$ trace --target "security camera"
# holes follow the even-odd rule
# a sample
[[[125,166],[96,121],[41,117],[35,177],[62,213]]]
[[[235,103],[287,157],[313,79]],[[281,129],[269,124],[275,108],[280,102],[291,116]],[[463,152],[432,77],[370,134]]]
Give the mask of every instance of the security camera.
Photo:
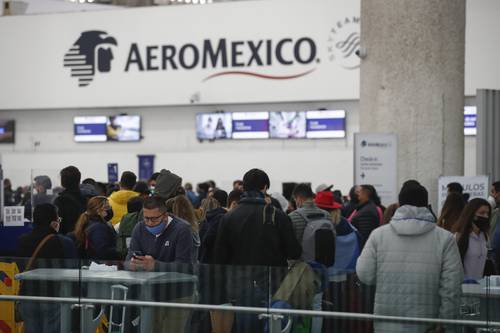
[[[361,59],[365,59],[367,56],[367,52],[365,48],[361,47],[359,49],[355,51],[355,54]]]
[[[190,103],[192,104],[200,102],[200,92],[195,92],[195,93],[191,95],[190,99]]]

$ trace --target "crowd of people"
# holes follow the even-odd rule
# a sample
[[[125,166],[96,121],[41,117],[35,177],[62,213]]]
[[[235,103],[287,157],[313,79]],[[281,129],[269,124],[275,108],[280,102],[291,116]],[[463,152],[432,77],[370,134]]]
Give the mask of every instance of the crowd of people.
[[[449,183],[447,198],[438,218],[431,209],[426,188],[414,179],[404,182],[397,202],[384,208],[374,186],[368,185],[353,186],[347,197],[323,184],[313,191],[309,183],[297,184],[288,197],[278,193],[267,194],[271,183],[266,173],[259,169],[250,169],[241,180],[235,180],[229,194],[211,181],[198,184],[195,191],[191,183],[183,184],[181,176],[163,169],[144,182],[138,181],[134,172],[124,171],[118,184],[104,184],[88,178],[81,182],[81,173],[75,166],[68,166],[60,171],[62,189],[49,195],[47,191],[52,185],[49,177],[42,175],[35,178],[36,195],[26,201],[26,193],[10,190],[10,182],[4,182],[6,204],[24,204],[33,220],[33,230],[18,239],[18,256],[26,258],[67,259],[75,258],[101,262],[124,262],[122,268],[134,271],[152,271],[170,269],[168,264],[180,264],[191,267],[183,271],[199,275],[199,295],[188,288],[167,296],[168,301],[183,303],[202,301],[214,304],[232,304],[246,306],[283,306],[283,302],[296,309],[370,311],[382,315],[453,319],[457,317],[463,281],[477,281],[500,270],[500,182],[493,183],[489,200],[475,198],[470,200],[459,183]],[[256,315],[244,314],[228,315],[211,311],[207,325],[198,325],[197,332],[261,332],[264,328]],[[59,312],[58,304],[23,302],[21,306],[26,332],[60,332],[53,319]],[[192,316],[190,310],[155,309],[153,332],[187,332]],[[358,282],[375,287],[375,294],[361,290],[362,298],[371,303],[368,310],[349,303],[351,289]],[[401,332],[401,323],[375,322],[375,332]],[[440,325],[404,325],[404,332],[422,332],[430,328],[437,331],[444,330]],[[312,318],[310,332],[328,331],[331,321]],[[249,270],[233,270],[230,278],[209,268],[218,265],[229,267],[253,267]],[[225,291],[221,297],[211,297],[211,284],[203,282],[206,277]],[[301,281],[292,291],[284,292],[287,280],[295,278]],[[267,267],[276,267],[277,277],[270,282]],[[22,271],[36,267],[20,264]],[[32,295],[27,285],[21,293]],[[291,296],[298,293],[308,295],[300,298]],[[371,331],[368,326],[356,331]],[[273,295],[273,302],[269,304],[269,294]]]

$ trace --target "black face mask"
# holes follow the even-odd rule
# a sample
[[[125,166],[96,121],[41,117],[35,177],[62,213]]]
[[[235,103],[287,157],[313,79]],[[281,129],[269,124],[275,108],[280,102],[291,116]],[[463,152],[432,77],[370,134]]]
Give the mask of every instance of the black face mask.
[[[489,224],[490,222],[488,218],[481,216],[475,216],[473,223],[482,231],[486,231],[489,227]]]
[[[108,222],[113,218],[113,212],[112,208],[108,208],[106,211],[106,216],[105,214],[104,219],[107,223]]]

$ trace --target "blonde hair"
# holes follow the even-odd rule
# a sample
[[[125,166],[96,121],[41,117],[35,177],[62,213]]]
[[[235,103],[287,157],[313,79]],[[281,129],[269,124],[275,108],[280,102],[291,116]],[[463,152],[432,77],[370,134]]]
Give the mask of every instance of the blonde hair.
[[[221,206],[218,200],[211,196],[204,199],[202,200],[201,207],[200,207],[202,211],[202,220],[205,220],[207,212],[217,208],[221,207]]]
[[[188,198],[184,195],[180,195],[175,197],[173,201],[172,207],[172,211],[174,215],[179,217],[185,220],[189,223],[191,227],[194,232],[198,232],[199,228],[198,223],[193,205],[191,203]]]
[[[85,245],[86,241],[86,236],[85,231],[91,218],[102,220],[98,212],[108,203],[108,199],[103,196],[97,196],[89,199],[87,204],[87,208],[85,212],[81,214],[76,224],[74,234],[75,234],[76,242],[80,247]]]

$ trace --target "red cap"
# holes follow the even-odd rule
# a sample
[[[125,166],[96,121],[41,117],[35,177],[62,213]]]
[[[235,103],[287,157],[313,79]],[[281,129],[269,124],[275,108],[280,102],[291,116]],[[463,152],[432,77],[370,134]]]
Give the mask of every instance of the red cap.
[[[323,191],[325,192],[320,192],[316,194],[316,196],[314,200],[314,202],[319,208],[332,209],[338,209],[342,208],[342,206],[334,200],[333,193],[334,192],[328,191]]]

